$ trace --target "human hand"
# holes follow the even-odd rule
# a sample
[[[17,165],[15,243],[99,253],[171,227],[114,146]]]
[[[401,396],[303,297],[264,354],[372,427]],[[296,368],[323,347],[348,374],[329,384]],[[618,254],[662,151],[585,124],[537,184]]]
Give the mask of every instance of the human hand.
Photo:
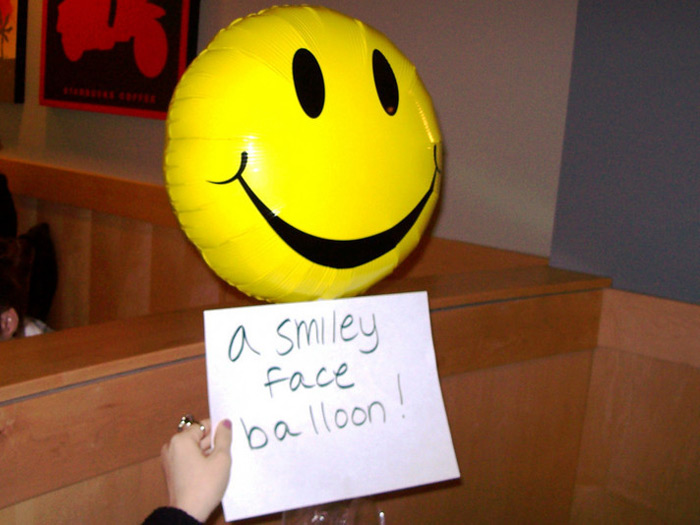
[[[229,480],[231,465],[231,456],[230,449],[232,437],[231,424],[229,420],[223,420],[217,427],[214,439],[214,448],[211,450],[211,424],[209,420],[205,420],[200,423],[204,428],[204,433],[197,423],[186,427],[171,438],[170,442],[165,444],[160,452],[169,494],[169,504],[184,511],[199,521],[204,522],[221,501]]]

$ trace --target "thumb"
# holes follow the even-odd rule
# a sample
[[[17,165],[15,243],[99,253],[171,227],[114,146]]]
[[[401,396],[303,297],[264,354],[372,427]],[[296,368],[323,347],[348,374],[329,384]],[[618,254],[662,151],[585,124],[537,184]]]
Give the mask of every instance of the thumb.
[[[223,419],[217,426],[214,438],[214,452],[224,452],[230,456],[230,450],[232,439],[232,434],[231,421],[227,419]]]

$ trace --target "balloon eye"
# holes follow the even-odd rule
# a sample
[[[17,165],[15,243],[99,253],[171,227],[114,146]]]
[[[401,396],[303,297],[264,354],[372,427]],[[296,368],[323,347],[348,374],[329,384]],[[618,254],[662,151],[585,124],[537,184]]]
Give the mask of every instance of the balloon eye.
[[[293,60],[293,75],[296,94],[302,108],[307,115],[311,118],[315,118],[319,116],[323,109],[325,98],[325,89],[323,75],[317,60],[311,52],[307,49],[301,48],[296,51]]]
[[[391,116],[395,114],[398,108],[399,94],[396,78],[390,64],[382,53],[375,48],[372,59],[374,80],[380,102],[386,113]]]

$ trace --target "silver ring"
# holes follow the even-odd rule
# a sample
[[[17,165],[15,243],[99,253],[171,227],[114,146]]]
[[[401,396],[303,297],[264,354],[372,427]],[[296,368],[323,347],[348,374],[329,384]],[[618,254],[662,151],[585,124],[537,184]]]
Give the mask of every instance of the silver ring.
[[[205,426],[195,419],[192,414],[185,414],[181,419],[178,425],[178,432],[181,432],[183,429],[188,428],[193,425],[198,425],[203,435],[205,434]]]

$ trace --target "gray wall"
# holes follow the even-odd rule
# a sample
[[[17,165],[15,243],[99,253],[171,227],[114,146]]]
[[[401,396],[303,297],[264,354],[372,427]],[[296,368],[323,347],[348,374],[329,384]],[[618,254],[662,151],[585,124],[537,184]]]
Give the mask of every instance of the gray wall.
[[[386,33],[416,65],[433,98],[443,132],[446,152],[446,178],[435,235],[541,255],[549,255],[560,164],[576,15],[577,0],[325,0],[323,4],[360,19]],[[29,0],[28,50],[26,104],[20,105],[0,104],[0,156],[14,158],[162,184],[161,163],[164,129],[162,121],[41,107],[38,102],[42,0]],[[236,18],[271,5],[276,2],[249,0],[205,0],[201,1],[199,49],[203,48],[220,28]]]
[[[700,4],[697,0],[657,2],[641,0],[580,0],[562,167],[551,258],[551,265],[613,277],[613,287],[690,302],[700,302]]]

